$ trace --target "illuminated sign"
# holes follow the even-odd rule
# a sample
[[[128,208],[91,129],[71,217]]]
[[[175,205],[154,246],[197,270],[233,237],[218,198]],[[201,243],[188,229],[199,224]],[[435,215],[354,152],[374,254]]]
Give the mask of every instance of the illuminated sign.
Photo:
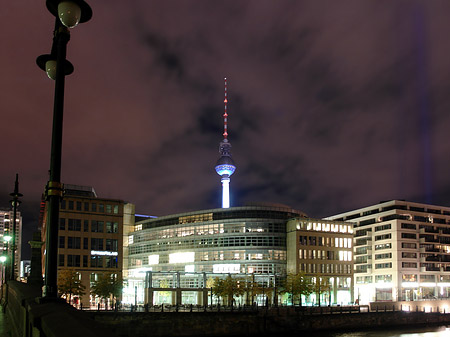
[[[91,255],[108,256],[118,256],[118,252],[106,251],[91,251]]]

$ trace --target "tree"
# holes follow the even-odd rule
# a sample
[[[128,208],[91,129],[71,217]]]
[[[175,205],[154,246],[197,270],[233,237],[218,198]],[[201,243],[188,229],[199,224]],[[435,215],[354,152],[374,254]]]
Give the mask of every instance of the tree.
[[[65,297],[70,304],[72,296],[81,296],[85,294],[85,286],[81,282],[79,273],[72,269],[62,269],[58,271],[58,291],[61,296]]]
[[[112,299],[116,301],[117,298],[121,295],[123,287],[123,281],[121,277],[117,276],[117,274],[105,272],[98,274],[98,278],[91,287],[91,294],[95,295],[105,300],[112,297]]]
[[[326,277],[316,276],[317,277],[313,277],[313,292],[316,293],[317,297],[318,304],[320,307],[321,303],[321,294],[328,292],[328,294],[331,290],[331,285],[329,280],[330,279]]]
[[[233,305],[234,296],[242,296],[245,292],[245,288],[243,280],[237,278],[233,278],[230,274],[224,279],[216,278],[214,284],[212,288],[213,294],[217,296],[222,298],[223,300],[226,299],[228,307],[229,306]]]
[[[268,283],[264,280],[260,283],[255,281],[252,278],[252,281],[248,284],[246,285],[250,288],[248,289],[251,293],[252,294],[252,298],[256,295],[262,295],[264,296],[262,297],[266,299],[266,304],[268,305],[273,295],[274,291],[274,285],[272,281]]]
[[[304,272],[300,272],[296,274],[288,274],[283,286],[281,290],[282,293],[290,293],[292,297],[292,304],[295,305],[295,297],[298,296],[299,298],[299,303],[301,307],[302,301],[301,295],[308,296],[313,292],[313,286],[311,278],[306,276]]]

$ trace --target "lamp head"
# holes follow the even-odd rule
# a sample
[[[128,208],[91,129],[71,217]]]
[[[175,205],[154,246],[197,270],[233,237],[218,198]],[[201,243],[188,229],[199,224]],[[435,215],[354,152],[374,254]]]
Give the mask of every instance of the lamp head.
[[[5,242],[9,242],[12,238],[12,236],[7,234],[8,235],[5,235],[4,234],[3,239]]]
[[[75,27],[78,23],[82,23],[86,22],[90,20],[92,16],[92,10],[90,6],[83,0],[47,0],[46,3],[47,9],[56,17],[60,19],[61,23],[65,26],[69,28]]]
[[[46,54],[39,56],[36,60],[37,65],[44,71],[46,72],[49,78],[54,80],[56,77],[56,67],[57,63],[56,61],[56,57],[50,54]],[[74,67],[73,66],[68,60],[64,60],[64,71],[65,75],[69,75],[74,71]]]
[[[4,263],[7,259],[8,258],[4,255],[0,255],[0,263]]]

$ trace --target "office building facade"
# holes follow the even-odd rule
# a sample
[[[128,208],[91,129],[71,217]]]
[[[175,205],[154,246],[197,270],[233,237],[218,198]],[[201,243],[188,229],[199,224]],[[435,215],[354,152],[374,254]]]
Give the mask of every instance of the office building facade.
[[[448,298],[450,294],[450,208],[398,200],[394,200],[332,216],[326,219],[352,222],[354,226],[354,265],[355,298],[359,299],[360,303],[368,303],[374,301],[409,301],[436,298]]]
[[[7,241],[4,240],[5,235],[11,236],[13,232],[13,223],[14,215],[13,210],[8,210],[4,209],[0,211],[0,247],[2,254],[7,255],[6,265],[8,266],[8,273],[10,272],[11,246],[11,240]],[[22,239],[22,217],[19,211],[17,211],[16,216],[16,224],[15,231],[16,235],[15,242],[16,247],[15,252],[15,261],[14,266],[16,278],[18,279],[19,275],[21,257]]]
[[[352,295],[353,283],[353,229],[351,223],[307,218],[297,218],[287,221],[287,272],[293,274],[302,273],[306,276],[313,277],[315,282],[324,284],[323,290],[322,294],[312,294],[311,302],[326,304],[345,304],[354,302]],[[323,298],[316,298],[320,296]]]
[[[60,206],[58,240],[58,270],[69,269],[76,271],[82,283],[85,287],[85,294],[75,301],[80,301],[84,308],[96,304],[99,300],[89,295],[92,282],[96,282],[100,273],[111,273],[117,277],[122,277],[123,243],[123,229],[124,223],[134,223],[134,206],[121,200],[103,198],[99,198],[92,187],[72,185],[65,185],[63,198]],[[43,247],[43,261],[45,261],[45,253],[46,209],[44,205],[41,209],[41,223]]]

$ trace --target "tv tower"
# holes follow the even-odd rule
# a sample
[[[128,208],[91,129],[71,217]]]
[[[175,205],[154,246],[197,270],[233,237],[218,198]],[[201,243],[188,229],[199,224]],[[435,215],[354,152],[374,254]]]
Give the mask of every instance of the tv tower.
[[[235,171],[236,167],[232,158],[231,157],[231,145],[228,140],[227,123],[227,80],[228,79],[224,78],[224,112],[223,116],[224,120],[224,130],[223,134],[224,138],[220,143],[219,150],[221,156],[218,160],[215,167],[217,174],[221,176],[222,188],[222,208],[229,208],[230,206],[229,185],[230,181],[230,177]]]

